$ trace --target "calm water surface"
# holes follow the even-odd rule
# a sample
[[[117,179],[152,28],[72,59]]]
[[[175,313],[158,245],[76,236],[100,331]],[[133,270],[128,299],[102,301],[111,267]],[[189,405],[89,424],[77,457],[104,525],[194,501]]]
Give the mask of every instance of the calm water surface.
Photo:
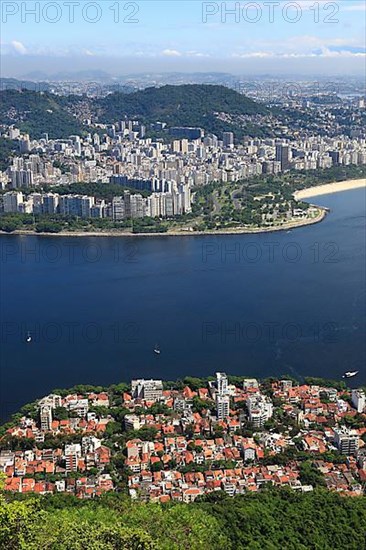
[[[67,387],[77,383],[108,384],[137,377],[160,377],[171,380],[186,375],[207,376],[219,369],[231,373],[262,377],[287,373],[299,377],[309,375],[339,378],[345,370],[361,370],[353,385],[366,383],[365,360],[366,293],[365,285],[365,189],[359,189],[315,198],[314,202],[330,207],[332,213],[320,224],[291,231],[268,234],[216,237],[84,238],[2,236],[0,240],[1,260],[1,416],[5,417],[23,404],[57,387]],[[157,343],[161,349],[161,355],[154,354],[153,349]],[[28,330],[33,338],[31,344],[25,342]]]

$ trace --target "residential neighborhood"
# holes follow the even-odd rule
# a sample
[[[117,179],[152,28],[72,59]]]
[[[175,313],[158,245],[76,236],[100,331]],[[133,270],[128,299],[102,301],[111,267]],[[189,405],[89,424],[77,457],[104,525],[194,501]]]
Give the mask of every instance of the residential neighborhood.
[[[0,443],[0,467],[6,476],[6,491],[43,494],[63,492],[82,498],[93,498],[107,491],[125,491],[134,499],[165,502],[170,501],[192,502],[201,495],[214,491],[223,491],[230,495],[257,492],[270,485],[286,486],[298,491],[312,491],[318,483],[330,490],[355,495],[363,494],[366,486],[366,399],[363,389],[347,389],[341,382],[336,389],[324,381],[324,385],[309,382],[300,385],[291,379],[259,381],[253,378],[231,377],[221,372],[206,380],[189,377],[175,383],[144,379],[132,380],[130,385],[122,384],[92,391],[87,387],[77,387],[79,391],[52,393],[27,407],[3,428]]]

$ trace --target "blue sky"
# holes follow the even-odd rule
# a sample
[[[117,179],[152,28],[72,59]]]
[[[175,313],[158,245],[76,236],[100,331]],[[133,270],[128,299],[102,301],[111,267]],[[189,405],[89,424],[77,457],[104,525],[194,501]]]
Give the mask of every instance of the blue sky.
[[[21,72],[27,69],[52,70],[64,69],[68,64],[78,70],[84,66],[126,72],[153,70],[226,70],[233,73],[246,68],[255,71],[260,69],[277,71],[281,68],[295,67],[299,69],[331,72],[335,68],[339,71],[363,73],[365,65],[365,0],[316,0],[240,2],[203,2],[198,0],[146,1],[126,2],[112,0],[47,1],[3,0],[1,5],[3,76],[15,69]],[[36,9],[40,21],[35,21],[35,15],[27,12]],[[224,14],[231,9],[235,14]]]

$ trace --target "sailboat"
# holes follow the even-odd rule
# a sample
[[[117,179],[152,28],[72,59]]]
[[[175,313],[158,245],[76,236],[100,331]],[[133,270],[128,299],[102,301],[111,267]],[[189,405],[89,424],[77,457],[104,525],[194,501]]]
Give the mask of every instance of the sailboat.
[[[30,332],[28,331],[26,338],[26,342],[29,343],[32,341],[32,337]]]
[[[156,344],[153,351],[154,351],[155,354],[160,355],[161,351],[158,345],[159,344]]]

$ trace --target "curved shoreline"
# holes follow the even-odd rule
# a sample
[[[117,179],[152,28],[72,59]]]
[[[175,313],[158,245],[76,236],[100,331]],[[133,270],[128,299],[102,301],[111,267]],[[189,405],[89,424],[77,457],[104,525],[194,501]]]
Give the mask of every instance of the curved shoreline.
[[[329,211],[327,208],[313,205],[318,209],[319,213],[316,217],[312,218],[291,221],[281,226],[273,227],[253,228],[243,227],[214,230],[200,231],[194,231],[174,230],[163,233],[137,233],[117,231],[104,231],[73,232],[63,231],[56,233],[45,232],[39,233],[34,231],[18,230],[8,233],[0,230],[0,235],[34,236],[45,237],[118,237],[120,238],[127,237],[182,237],[233,235],[269,233],[280,231],[287,231],[319,223],[325,219]]]
[[[235,235],[270,233],[280,231],[287,231],[319,223],[324,220],[330,210],[328,208],[311,203],[311,206],[318,209],[319,213],[316,217],[308,219],[294,220],[287,222],[282,226],[270,227],[259,227],[255,228],[243,227],[200,231],[178,230],[173,229],[169,231],[160,233],[146,232],[148,233],[133,233],[129,231],[123,231],[119,230],[111,231],[61,231],[57,233],[52,233],[48,232],[38,233],[36,231],[18,230],[8,233],[4,231],[0,231],[0,235],[36,236],[43,237],[117,237],[121,238],[128,237],[181,237]],[[349,180],[324,184],[296,191],[293,193],[295,200],[299,200],[311,198],[318,196],[345,191],[366,187],[366,177],[361,179]]]
[[[360,179],[352,180],[348,180],[320,185],[296,191],[295,190],[294,196],[295,200],[300,200],[313,197],[345,191],[366,187],[366,178],[362,178]]]

